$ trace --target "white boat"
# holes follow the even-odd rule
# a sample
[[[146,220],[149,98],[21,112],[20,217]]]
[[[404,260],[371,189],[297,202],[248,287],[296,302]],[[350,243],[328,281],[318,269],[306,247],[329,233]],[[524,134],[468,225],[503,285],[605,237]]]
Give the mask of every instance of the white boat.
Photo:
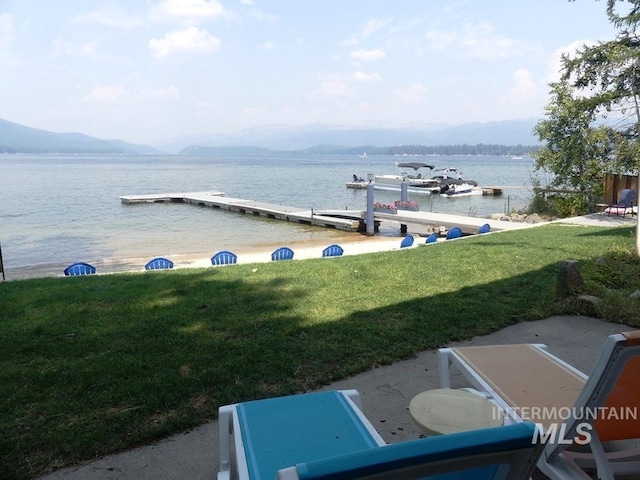
[[[469,183],[449,183],[441,186],[440,192],[442,197],[451,198],[456,198],[466,196],[479,195],[483,195],[483,190],[476,185]]]
[[[367,182],[361,177],[359,177],[355,174],[353,174],[353,179],[351,182],[347,182],[346,185],[347,188],[358,189],[363,189],[367,188],[367,186],[368,182]]]
[[[425,194],[438,193],[440,189],[440,183],[437,179],[431,178],[430,172],[435,167],[429,164],[416,162],[400,163],[396,162],[396,166],[400,169],[400,174],[376,175],[374,179],[374,188],[378,190],[397,191],[401,190],[403,182],[407,181],[407,191],[411,193],[418,193]],[[424,174],[419,170],[427,168],[429,172]]]

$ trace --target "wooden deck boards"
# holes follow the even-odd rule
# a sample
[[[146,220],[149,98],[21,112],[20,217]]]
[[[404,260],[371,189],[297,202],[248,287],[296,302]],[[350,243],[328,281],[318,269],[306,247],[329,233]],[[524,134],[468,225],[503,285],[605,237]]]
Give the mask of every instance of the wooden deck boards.
[[[352,210],[314,210],[259,201],[227,197],[221,192],[193,192],[191,193],[170,193],[120,196],[121,202],[125,204],[150,203],[187,203],[206,207],[223,209],[228,211],[311,225],[348,231],[365,231],[366,211]],[[377,224],[381,221],[392,221],[404,225],[408,224],[430,226],[436,228],[443,227],[447,230],[456,226],[462,229],[465,234],[477,233],[478,228],[484,224],[489,222],[492,231],[509,230],[528,227],[532,225],[513,222],[501,221],[475,217],[427,212],[399,211],[395,214],[374,213],[374,220]]]

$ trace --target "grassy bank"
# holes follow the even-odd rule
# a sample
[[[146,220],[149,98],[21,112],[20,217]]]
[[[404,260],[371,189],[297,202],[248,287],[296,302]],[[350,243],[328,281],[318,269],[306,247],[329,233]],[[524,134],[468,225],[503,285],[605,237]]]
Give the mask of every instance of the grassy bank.
[[[531,229],[482,236],[411,249],[347,257],[225,267],[84,277],[27,280],[0,284],[0,432],[0,477],[26,479],[62,466],[151,441],[215,418],[220,404],[310,390],[330,382],[456,340],[490,332],[519,321],[539,319],[561,312],[587,313],[640,326],[640,315],[626,296],[639,287],[640,264],[633,256],[633,230],[550,225]],[[557,302],[555,293],[559,264],[563,259],[579,259],[589,292],[607,296],[596,313],[590,305],[571,301]],[[606,257],[605,265],[595,264],[596,257]]]

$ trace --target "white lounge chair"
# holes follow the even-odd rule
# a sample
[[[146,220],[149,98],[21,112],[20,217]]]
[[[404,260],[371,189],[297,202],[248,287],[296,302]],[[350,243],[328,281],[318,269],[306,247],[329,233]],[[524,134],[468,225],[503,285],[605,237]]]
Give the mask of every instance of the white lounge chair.
[[[586,470],[597,469],[597,479],[614,479],[616,474],[640,473],[640,449],[633,445],[618,451],[605,451],[605,442],[640,439],[640,334],[640,330],[609,336],[590,375],[586,375],[549,352],[544,344],[474,346],[439,349],[440,385],[444,388],[450,388],[450,366],[459,370],[475,389],[496,403],[511,422],[532,421],[538,423],[538,439],[548,441],[538,465],[543,473],[552,479],[593,479]],[[588,451],[578,451],[581,444]]]

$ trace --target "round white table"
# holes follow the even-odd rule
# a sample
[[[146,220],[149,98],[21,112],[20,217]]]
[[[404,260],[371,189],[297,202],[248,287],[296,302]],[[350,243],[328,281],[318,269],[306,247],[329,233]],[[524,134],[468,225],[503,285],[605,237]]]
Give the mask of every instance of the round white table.
[[[445,434],[492,427],[502,426],[504,422],[504,416],[501,410],[493,403],[484,397],[465,390],[453,389],[435,389],[420,393],[411,400],[409,407],[410,414],[416,424],[427,433],[433,435]]]

